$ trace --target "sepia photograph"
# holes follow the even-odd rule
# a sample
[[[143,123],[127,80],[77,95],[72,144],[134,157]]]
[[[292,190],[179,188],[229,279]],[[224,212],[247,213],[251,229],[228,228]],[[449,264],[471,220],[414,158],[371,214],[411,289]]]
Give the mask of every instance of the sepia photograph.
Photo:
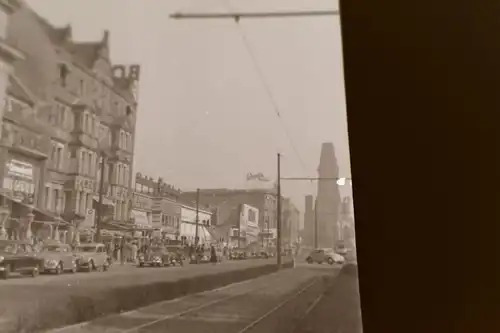
[[[0,333],[162,333],[363,333],[359,292],[353,186],[351,171],[339,3],[333,0],[0,0],[0,98],[4,101],[0,111]]]

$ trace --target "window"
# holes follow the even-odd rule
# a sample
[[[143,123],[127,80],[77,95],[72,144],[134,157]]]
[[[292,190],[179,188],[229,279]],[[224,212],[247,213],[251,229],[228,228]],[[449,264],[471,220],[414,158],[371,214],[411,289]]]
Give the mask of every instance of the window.
[[[5,112],[11,112],[13,111],[13,107],[11,98],[7,97],[5,99],[5,103],[4,108]]]
[[[62,86],[65,87],[67,83],[67,79],[69,72],[68,66],[64,64],[60,64],[59,67],[59,78]]]
[[[45,188],[45,208],[48,210],[50,210],[51,205],[50,202],[50,193],[51,195],[50,189],[47,185]]]
[[[85,82],[82,78],[79,83],[79,92],[81,96],[84,96],[86,92],[85,89]]]
[[[57,159],[56,164],[56,168],[60,170],[63,168],[63,147],[59,146],[57,148],[57,155],[56,153]]]
[[[90,118],[88,113],[85,113],[84,118],[83,130],[85,133],[89,133],[89,129],[91,125],[90,122]]]
[[[80,214],[84,215],[86,212],[86,199],[87,199],[86,195],[83,191],[81,192],[80,193]]]
[[[53,192],[53,199],[51,203],[51,211],[53,212],[57,212],[58,210],[58,192],[60,192],[56,189],[54,189]]]

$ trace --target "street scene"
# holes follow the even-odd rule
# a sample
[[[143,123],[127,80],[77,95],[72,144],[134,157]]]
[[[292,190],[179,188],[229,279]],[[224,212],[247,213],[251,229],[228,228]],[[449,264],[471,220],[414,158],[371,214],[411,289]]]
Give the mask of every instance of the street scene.
[[[0,332],[164,332],[294,332],[322,332],[318,320],[349,333],[361,333],[352,188],[343,90],[332,100],[324,86],[342,86],[341,47],[337,9],[319,1],[307,10],[282,0],[234,9],[238,1],[195,2],[190,8],[181,0],[164,1],[0,0],[0,64],[0,98],[4,100],[0,120]],[[322,58],[297,58],[288,65],[282,62],[296,27],[301,29],[302,48],[319,48],[336,56],[334,66]],[[307,44],[320,28],[328,27],[332,20],[338,23],[331,35],[338,39],[337,44]],[[287,29],[277,32],[274,20],[291,23]],[[263,46],[256,57],[254,50],[270,41],[275,49],[270,52]],[[329,306],[339,307],[339,316],[325,315]],[[294,80],[284,79],[292,68],[298,70]],[[326,69],[334,79],[319,75]],[[257,23],[264,18],[269,26]]]

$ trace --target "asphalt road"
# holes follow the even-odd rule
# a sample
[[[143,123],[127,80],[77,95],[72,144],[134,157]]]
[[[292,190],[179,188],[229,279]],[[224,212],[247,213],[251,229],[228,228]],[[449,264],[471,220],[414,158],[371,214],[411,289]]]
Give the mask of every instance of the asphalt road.
[[[38,308],[48,306],[53,302],[59,300],[61,295],[72,295],[83,294],[108,288],[126,287],[133,285],[149,284],[159,281],[174,281],[186,278],[216,273],[218,272],[236,270],[268,264],[275,263],[275,260],[254,259],[238,261],[226,261],[217,265],[209,264],[186,264],[182,267],[169,267],[157,268],[151,267],[139,268],[133,265],[113,265],[108,272],[100,272],[53,275],[41,275],[35,278],[29,277],[14,277],[8,280],[0,280],[0,332],[2,326],[14,316],[27,311],[34,311]]]
[[[162,332],[177,333],[193,332],[200,333],[292,333],[301,320],[305,318],[311,307],[326,289],[329,281],[334,279],[339,270],[337,266],[300,264],[294,269],[288,269],[252,280],[232,285],[215,290],[188,296],[178,299],[159,303],[129,312],[98,319],[89,323],[72,326],[52,331],[52,333],[158,333]]]
[[[183,268],[179,266],[173,267],[161,267],[163,268],[149,267],[139,268],[135,265],[129,264],[122,265],[118,264],[114,264],[108,272],[94,272],[90,273],[80,272],[75,274],[67,273],[59,275],[49,274],[42,274],[35,278],[20,275],[11,277],[9,280],[0,280],[0,296],[3,290],[18,286],[57,286],[61,287],[82,286],[91,286],[109,284],[115,287],[127,285],[131,283],[136,284],[141,282],[148,283],[159,280],[172,279],[177,279],[202,273],[218,271],[230,269],[238,269],[261,265],[268,263],[274,263],[276,259],[250,259],[252,260],[230,261],[225,261],[217,265],[209,264],[191,264],[185,263]]]

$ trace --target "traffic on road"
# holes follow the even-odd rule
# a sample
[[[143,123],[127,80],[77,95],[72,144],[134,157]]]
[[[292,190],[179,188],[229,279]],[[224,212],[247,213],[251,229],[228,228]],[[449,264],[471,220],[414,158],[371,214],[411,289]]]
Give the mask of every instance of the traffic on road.
[[[64,273],[74,274],[80,272],[106,272],[116,265],[103,243],[85,243],[73,246],[59,242],[46,242],[37,250],[31,242],[19,240],[0,240],[0,278],[6,280],[18,276],[26,276],[37,277],[41,274],[49,274],[60,275]],[[138,255],[131,263],[139,268],[148,267],[174,267],[179,266],[183,267],[188,256],[190,264],[199,264],[212,262],[221,264],[224,260],[265,259],[272,257],[273,255],[263,251],[256,253],[250,253],[242,251],[223,251],[214,247],[206,249],[202,248],[194,253],[190,253],[185,248],[178,246],[169,246],[162,244],[156,244]],[[127,261],[127,265],[132,264]]]

